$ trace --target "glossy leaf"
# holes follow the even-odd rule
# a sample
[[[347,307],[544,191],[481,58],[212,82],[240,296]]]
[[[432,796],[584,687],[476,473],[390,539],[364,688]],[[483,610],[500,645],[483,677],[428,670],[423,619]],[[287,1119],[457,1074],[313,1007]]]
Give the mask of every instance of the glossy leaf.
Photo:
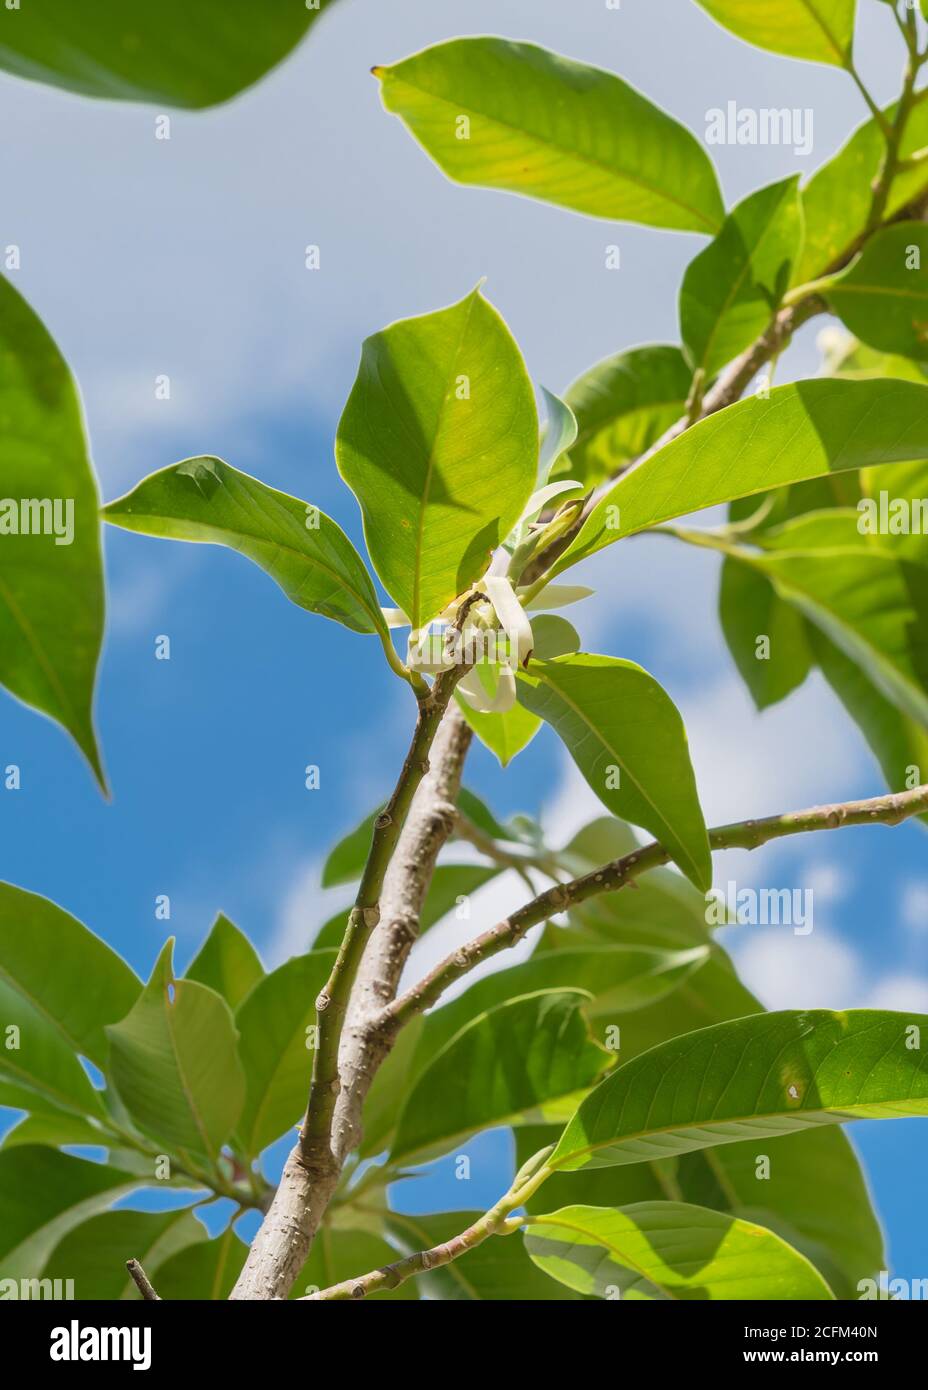
[[[265,570],[291,600],[300,607],[340,622],[356,632],[376,633],[389,642],[387,630],[371,580],[357,551],[337,524],[314,507],[278,491],[210,456],[189,459],[150,475],[129,494],[104,508],[105,520],[124,529],[169,539],[222,545],[241,553]]]
[[[431,1301],[568,1301],[573,1297],[531,1262],[520,1239],[491,1238],[449,1264],[419,1275],[414,1282]],[[483,1214],[478,1211],[456,1211],[422,1215],[390,1212],[386,1219],[388,1232],[404,1256],[445,1243],[465,1230]]]
[[[69,1156],[48,1146],[23,1146],[0,1151],[0,1278],[36,1278],[59,1241],[72,1229],[140,1185],[136,1177],[104,1165]]]
[[[540,484],[546,484],[559,461],[571,448],[577,439],[578,423],[571,407],[562,399],[542,386],[540,390],[545,406],[546,418],[540,441],[538,478]]]
[[[762,334],[771,321],[790,282],[792,268],[802,245],[802,218],[797,175],[756,191],[740,203],[726,218],[718,235],[690,264],[684,276],[680,297],[681,332],[692,366],[709,378]]]
[[[692,376],[680,348],[662,345],[642,347],[619,353],[593,366],[570,386],[564,397],[576,416],[579,434],[566,460],[558,471],[592,485],[612,477],[644,453],[684,414]]]
[[[223,997],[234,1011],[250,991],[266,974],[255,949],[249,940],[224,914],[220,913],[199,950],[185,972],[185,978],[204,984]]]
[[[337,954],[332,950],[315,950],[305,955],[294,957],[266,976],[251,992],[236,1013],[235,1023],[240,1035],[239,1052],[246,1079],[245,1102],[235,1130],[247,1155],[254,1157],[302,1119],[307,1104],[312,1064],[308,1030],[316,1021],[315,1002],[332,969]]]
[[[192,980],[174,978],[172,963],[172,943],[169,939],[158,958],[149,981],[129,1015],[122,1022],[107,1029],[111,1051],[111,1075],[120,1096],[139,1129],[160,1142],[214,1161],[240,1117],[245,1095],[245,1078],[236,1051],[236,1032],[227,1002],[209,988]]]
[[[670,698],[647,672],[629,661],[582,653],[546,662],[533,661],[519,679],[519,700],[554,727],[591,787],[612,813],[648,829],[665,847],[686,875],[698,886],[706,889],[711,881],[711,864],[705,824],[699,804],[682,721]]]
[[[299,3],[277,5],[259,14],[247,0],[203,0],[194,8],[179,0],[161,0],[156,10],[146,5],[125,6],[124,0],[95,0],[90,8],[76,7],[67,0],[43,0],[42,6],[26,5],[6,17],[0,34],[0,66],[18,76],[60,87],[86,96],[197,108],[223,102],[257,81],[289,53],[332,0],[322,0],[313,9]]]
[[[73,1280],[74,1300],[139,1300],[141,1296],[125,1268],[128,1259],[137,1259],[150,1279],[155,1280],[162,1264],[169,1258],[207,1240],[207,1231],[189,1210],[156,1213],[122,1210],[105,1212],[92,1217],[69,1231],[55,1248],[42,1272],[43,1279]]]
[[[852,51],[856,0],[767,0],[761,5],[744,4],[744,0],[696,0],[719,23],[747,42],[783,55],[839,66],[847,66]]]
[[[41,1100],[79,1114],[100,1114],[102,1110],[99,1092],[94,1089],[78,1057],[57,1028],[29,1002],[26,997],[0,979],[0,1024],[2,1028],[0,1047],[0,1077],[37,1094]]]
[[[47,899],[6,883],[0,883],[0,978],[26,998],[60,1035],[73,1051],[84,1055],[101,1067],[107,1066],[108,1046],[105,1035],[106,1025],[119,1021],[129,1012],[141,991],[141,983],[129,967],[114,951],[73,917]]]
[[[399,117],[444,173],[457,182],[487,186],[534,197],[592,216],[698,232],[716,232],[724,212],[715,172],[701,145],[690,132],[615,75],[573,61],[530,44],[480,36],[439,44],[389,67],[376,68],[386,109]]]
[[[719,1024],[663,1044],[624,1064],[590,1094],[568,1125],[549,1163],[570,1170],[591,1165],[634,1163],[752,1137],[756,1139],[854,1119],[928,1115],[928,1068],[918,1041],[928,1024],[925,1016],[867,1010],[840,1013],[818,1011],[770,1013]]]
[[[525,1246],[531,1258],[544,1271],[579,1293],[606,1298],[640,1299],[731,1300],[831,1300],[833,1295],[814,1265],[779,1237],[762,1227],[699,1206],[666,1201],[642,1203],[616,1209],[577,1205],[533,1218],[525,1233]]]
[[[403,1109],[389,1159],[394,1165],[423,1162],[448,1150],[474,1131],[540,1112],[587,1088],[609,1063],[609,1055],[590,1040],[581,1010],[586,995],[575,991],[550,991],[518,999],[493,1009],[469,1023],[436,1057],[419,1077]]]
[[[767,577],[727,556],[722,567],[719,600],[719,617],[728,648],[758,710],[767,708],[783,699],[804,683],[813,663],[804,620],[799,612],[779,596]]]
[[[582,530],[553,568],[558,573],[616,540],[668,520],[721,503],[835,472],[882,464],[928,458],[928,434],[923,426],[928,408],[928,389],[908,382],[879,379],[867,381],[812,380],[773,389],[767,399],[752,397],[703,420],[621,478],[592,511]]]
[[[794,284],[801,285],[838,268],[855,250],[867,226],[873,199],[872,185],[879,172],[885,149],[885,138],[875,119],[870,119],[861,126],[839,152],[815,173],[803,190],[802,196],[805,230],[803,253],[794,271]],[[923,164],[900,171],[892,182],[887,203],[886,216],[891,217],[917,198],[928,185],[928,168]],[[928,144],[928,93],[922,91],[915,99],[900,145],[900,155],[904,160]],[[895,115],[896,106],[890,106],[884,113],[891,121]]]
[[[242,1270],[248,1249],[230,1225],[218,1238],[199,1243],[175,1254],[165,1261],[159,1269],[157,1285],[160,1297],[165,1301],[223,1301],[227,1300]]]
[[[358,375],[337,429],[336,454],[339,470],[361,505],[368,550],[383,584],[417,629],[433,618],[486,571],[492,549],[501,544],[519,518],[535,484],[538,464],[538,422],[532,388],[519,350],[503,320],[477,289],[455,305],[428,315],[399,321],[365,341]]]
[[[831,282],[824,291],[830,305],[854,334],[874,349],[928,361],[928,264],[922,268],[922,257],[928,257],[928,230],[923,223],[905,221],[885,228],[875,234],[848,268]]]
[[[105,790],[105,780],[93,725],[94,685],[104,626],[104,595],[97,488],[89,457],[81,405],[72,374],[44,325],[8,281],[0,277],[0,648],[0,683],[19,699],[57,721],[72,735]],[[4,29],[16,28],[22,14],[7,14]]]

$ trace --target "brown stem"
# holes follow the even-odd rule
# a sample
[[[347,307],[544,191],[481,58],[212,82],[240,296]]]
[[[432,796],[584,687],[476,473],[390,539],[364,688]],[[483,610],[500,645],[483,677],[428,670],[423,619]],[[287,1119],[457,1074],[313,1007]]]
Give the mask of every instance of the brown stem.
[[[140,1263],[136,1259],[131,1259],[126,1262],[126,1267],[131,1277],[139,1290],[144,1301],[162,1301],[147,1277]]]

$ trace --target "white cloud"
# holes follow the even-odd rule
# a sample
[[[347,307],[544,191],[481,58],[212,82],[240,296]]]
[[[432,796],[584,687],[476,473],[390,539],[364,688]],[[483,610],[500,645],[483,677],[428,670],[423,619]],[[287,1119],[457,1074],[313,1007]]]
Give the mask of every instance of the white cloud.
[[[902,925],[915,935],[922,935],[928,932],[928,880],[913,880],[901,886],[900,914]]]
[[[817,1008],[847,1009],[855,1004],[861,992],[862,964],[858,952],[834,935],[817,929],[807,937],[796,937],[788,928],[776,927],[768,929],[747,926],[725,932],[726,946],[730,949],[745,983],[769,1009],[794,1009]]]

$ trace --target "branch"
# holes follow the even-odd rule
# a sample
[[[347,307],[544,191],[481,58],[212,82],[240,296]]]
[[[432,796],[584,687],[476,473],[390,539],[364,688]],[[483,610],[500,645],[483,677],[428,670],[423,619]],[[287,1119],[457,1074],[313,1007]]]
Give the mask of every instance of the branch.
[[[526,1202],[552,1172],[543,1161],[552,1153],[553,1145],[532,1157],[520,1171],[511,1187],[493,1207],[463,1232],[449,1241],[315,1293],[297,1301],[358,1301],[377,1291],[394,1289],[410,1278],[450,1263],[476,1247],[492,1235],[510,1234],[520,1228],[521,1218],[510,1221],[510,1213]]]
[[[532,926],[596,895],[617,891],[648,871],[670,862],[671,855],[658,843],[653,842],[583,876],[551,888],[441,961],[435,968],[383,1012],[380,1026],[395,1033],[417,1014],[432,1006],[451,984],[500,951],[516,944]],[[739,848],[751,850],[770,841],[801,833],[867,824],[895,825],[928,809],[928,784],[903,793],[895,793],[865,800],[822,806],[772,817],[748,820],[718,827],[708,831],[712,850]]]
[[[126,1262],[126,1268],[139,1290],[143,1301],[162,1301],[150,1282],[139,1262],[133,1258]]]

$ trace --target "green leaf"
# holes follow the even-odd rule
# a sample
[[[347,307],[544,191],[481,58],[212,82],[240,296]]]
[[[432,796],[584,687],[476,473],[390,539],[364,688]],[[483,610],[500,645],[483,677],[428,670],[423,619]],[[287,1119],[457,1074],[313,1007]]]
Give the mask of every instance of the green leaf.
[[[890,790],[900,791],[911,785],[913,770],[917,786],[928,774],[928,727],[905,714],[886,697],[865,668],[850,658],[821,631],[810,624],[807,636],[814,656],[826,679],[852,719],[857,723],[879,763]],[[928,812],[919,818],[928,825]]]
[[[928,459],[928,436],[923,425],[928,407],[928,388],[895,380],[810,380],[774,389],[765,400],[755,396],[707,418],[621,477],[592,512],[578,535],[552,569],[558,573],[620,538],[707,507],[831,473],[872,465]]]
[[[357,827],[339,841],[328,855],[323,867],[321,882],[323,889],[358,881],[362,875],[371,846],[375,821],[384,807],[380,806],[363,820]]]
[[[90,764],[104,792],[105,780],[93,725],[94,685],[103,632],[105,605],[96,484],[89,457],[81,405],[73,377],[45,326],[7,280],[0,278],[0,479],[0,681],[14,696],[57,721],[70,733]],[[16,27],[23,14],[7,15],[6,30]]]
[[[495,1125],[511,1124],[517,1117],[554,1112],[552,1106],[587,1088],[609,1063],[609,1054],[591,1041],[580,1009],[587,996],[577,991],[549,991],[508,1002],[473,1020],[439,1052],[415,1083],[402,1113],[390,1157],[391,1164],[421,1163],[446,1151],[475,1131]]]
[[[245,1095],[245,1078],[236,1050],[236,1032],[227,1002],[209,988],[192,980],[175,979],[172,964],[172,940],[166,942],[148,982],[129,1015],[122,1022],[107,1029],[111,1050],[111,1075],[120,1096],[139,1129],[159,1142],[214,1161],[238,1121]]]
[[[710,378],[764,332],[774,316],[790,280],[792,267],[802,247],[802,218],[797,175],[752,193],[728,215],[717,237],[691,262],[684,276],[680,297],[681,332],[693,369]]]
[[[720,24],[744,40],[765,49],[792,57],[844,67],[849,63],[853,45],[855,10],[855,0],[767,0],[761,5],[744,4],[744,0],[696,0],[700,5]]]
[[[104,1165],[69,1156],[49,1147],[24,1145],[0,1152],[0,1278],[35,1278],[57,1244],[72,1228],[111,1205],[113,1201],[140,1186],[138,1178]]]
[[[129,1012],[139,995],[141,984],[130,968],[114,951],[73,917],[48,900],[6,883],[0,883],[0,978],[21,995],[57,1030],[70,1048],[105,1069],[109,1051],[105,1033],[106,1025],[119,1021]]]
[[[0,1075],[55,1106],[80,1114],[101,1114],[103,1109],[99,1092],[94,1089],[78,1057],[56,1027],[16,990],[0,979]]]
[[[885,149],[885,137],[875,119],[870,119],[858,129],[839,153],[818,170],[803,190],[802,200],[805,224],[805,238],[803,252],[795,268],[793,279],[795,285],[803,284],[839,267],[856,248],[867,227],[873,200],[872,185],[880,170]],[[918,198],[928,185],[928,168],[923,164],[897,174],[891,185],[885,216],[891,217]],[[900,156],[904,160],[928,144],[928,91],[916,95],[900,145]],[[896,115],[894,104],[883,112],[890,122]]]
[[[832,1292],[814,1266],[780,1237],[761,1227],[708,1209],[679,1202],[643,1202],[619,1209],[575,1205],[533,1218],[524,1235],[527,1252],[540,1269],[580,1293],[604,1298],[726,1300],[832,1300]]]
[[[184,977],[207,986],[226,1000],[233,1012],[255,985],[265,977],[265,972],[257,953],[249,940],[224,914],[220,913],[198,952],[186,970]]]
[[[514,757],[528,746],[541,726],[542,720],[518,703],[506,712],[487,713],[476,710],[455,691],[455,700],[464,719],[484,745],[495,755],[502,767],[507,767]]]
[[[928,569],[883,551],[825,545],[818,549],[749,555],[744,559],[772,581],[780,595],[791,602],[849,658],[863,667],[882,694],[912,719],[928,728],[928,591]],[[804,518],[782,529],[792,531],[799,527],[810,533]]]
[[[334,1229],[324,1226],[316,1236],[307,1261],[294,1283],[288,1298],[294,1300],[394,1262],[397,1258],[396,1252],[381,1238],[364,1231]],[[410,1280],[391,1290],[382,1290],[370,1297],[383,1300],[416,1300],[419,1296],[415,1281]]]
[[[479,829],[494,839],[504,841],[513,841],[516,837],[511,827],[504,826],[500,823],[486,804],[468,788],[462,787],[458,795],[458,808]]]
[[[418,1076],[425,1065],[465,1027],[482,1014],[516,998],[559,989],[577,989],[590,996],[583,1009],[591,1020],[615,1017],[662,1000],[705,963],[709,954],[708,945],[677,951],[581,943],[570,949],[539,951],[520,964],[493,973],[473,984],[461,995],[428,1015],[416,1058],[409,1068],[410,1075]]]
[[[635,1163],[752,1137],[761,1139],[818,1125],[857,1119],[928,1115],[928,1069],[919,1046],[920,1031],[928,1027],[928,1017],[868,1010],[841,1013],[818,1011],[769,1013],[719,1024],[660,1045],[619,1067],[584,1101],[568,1125],[549,1163],[570,1170],[592,1165]]]
[[[69,1231],[55,1248],[42,1272],[42,1279],[73,1280],[75,1300],[140,1300],[138,1289],[126,1271],[126,1261],[136,1258],[153,1281],[165,1260],[207,1240],[207,1233],[201,1222],[188,1210],[154,1213],[126,1210],[104,1212],[92,1217]]]
[[[823,290],[828,302],[850,330],[865,343],[879,350],[921,360],[928,360],[928,287],[922,267],[922,256],[928,257],[928,228],[922,223],[906,221],[881,229],[869,240],[858,257]]]
[[[363,1137],[359,1152],[362,1158],[372,1157],[388,1149],[402,1108],[409,1094],[414,1075],[412,1068],[425,1022],[423,1015],[417,1015],[401,1030],[393,1047],[377,1071],[363,1108]]]
[[[70,1113],[50,1110],[42,1113],[28,1115],[19,1121],[4,1135],[0,1148],[7,1149],[24,1145],[46,1145],[56,1148],[73,1145],[105,1146],[111,1142],[111,1137],[106,1135],[87,1118]]]
[[[684,414],[692,376],[680,348],[671,346],[645,346],[617,354],[590,368],[570,386],[564,398],[577,418],[578,437],[560,471],[591,486],[615,475],[643,454]]]
[[[308,1046],[307,1029],[316,1022],[315,1002],[332,969],[337,952],[330,950],[315,950],[305,955],[293,957],[264,978],[249,994],[237,1012],[235,1022],[240,1034],[239,1051],[246,1078],[245,1102],[236,1129],[246,1155],[254,1157],[291,1127],[299,1123],[306,1109],[313,1058]]]
[[[248,1250],[231,1225],[218,1238],[197,1244],[175,1254],[162,1264],[158,1273],[157,1287],[160,1297],[166,1301],[227,1301],[242,1269]]]
[[[703,148],[692,134],[615,75],[570,60],[533,45],[480,36],[441,43],[392,66],[373,69],[381,81],[384,107],[398,116],[439,167],[453,180],[532,196],[592,216],[696,232],[716,232],[724,211],[715,171]]]
[[[95,0],[91,7],[76,7],[67,0],[43,0],[42,5],[25,5],[13,16],[7,15],[0,44],[0,66],[15,75],[93,97],[200,108],[223,102],[257,81],[292,50],[331,0],[321,0],[318,10],[299,3],[275,6],[260,15],[247,0],[201,0],[194,10],[182,0],[160,0],[156,9],[145,5],[126,6],[123,0]]]
[[[415,1282],[431,1301],[569,1301],[572,1297],[531,1263],[521,1240],[492,1238],[450,1263],[417,1276]],[[404,1256],[445,1243],[464,1231],[482,1215],[479,1211],[456,1211],[422,1215],[407,1215],[390,1211],[386,1218],[387,1231]]]
[[[538,479],[540,484],[546,484],[560,459],[576,442],[578,430],[578,423],[571,407],[558,396],[542,386],[540,390],[545,404],[546,421],[540,442]]]
[[[533,392],[520,352],[506,325],[477,289],[452,307],[396,323],[365,341],[358,375],[337,429],[336,454],[339,471],[361,505],[368,550],[381,581],[417,629],[433,618],[486,571],[491,551],[501,544],[519,518],[535,484],[538,464],[538,422]]]
[[[545,662],[533,660],[519,679],[519,700],[556,729],[587,781],[611,812],[649,830],[664,846],[688,878],[704,890],[711,882],[711,861],[705,824],[699,804],[682,721],[670,698],[649,674],[632,662],[582,653]]]
[[[269,487],[214,457],[191,458],[148,476],[128,495],[104,507],[104,519],[127,530],[169,539],[223,545],[239,552],[263,568],[297,606],[338,621],[354,631],[379,635],[386,646],[390,640],[373,584],[358,553],[339,526],[316,508]]]
[[[781,597],[763,575],[729,556],[723,561],[719,599],[719,611],[722,629],[730,652],[758,710],[767,708],[783,699],[804,683],[813,663],[804,621],[800,613]],[[758,647],[758,640],[767,637],[770,648]]]

